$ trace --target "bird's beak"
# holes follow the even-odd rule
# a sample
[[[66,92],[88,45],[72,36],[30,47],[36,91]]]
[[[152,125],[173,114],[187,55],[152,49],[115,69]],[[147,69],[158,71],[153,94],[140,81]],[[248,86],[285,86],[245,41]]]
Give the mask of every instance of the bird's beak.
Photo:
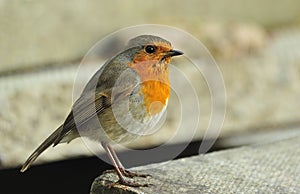
[[[181,51],[175,50],[171,49],[173,50],[168,51],[165,56],[166,57],[171,57],[180,55],[185,54]]]

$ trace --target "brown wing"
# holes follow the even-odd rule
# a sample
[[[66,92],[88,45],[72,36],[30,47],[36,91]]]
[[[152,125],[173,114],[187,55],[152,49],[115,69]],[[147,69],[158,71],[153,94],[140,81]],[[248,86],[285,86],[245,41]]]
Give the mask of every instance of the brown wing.
[[[111,101],[110,92],[104,92],[98,93],[94,95],[91,94],[85,95],[79,98],[74,104],[71,111],[62,125],[63,127],[58,137],[54,143],[54,146],[58,144],[61,140],[71,132],[75,132],[73,131],[75,130],[77,134],[77,128],[81,126],[92,118],[94,118],[99,114],[105,109],[111,106]],[[74,119],[74,115],[75,117],[77,119]]]
[[[114,92],[113,97],[110,95],[112,94],[111,90],[107,90],[102,92],[98,92],[94,95],[91,94],[82,96],[74,103],[72,110],[63,124],[63,127],[58,137],[54,143],[54,146],[58,144],[65,137],[72,132],[73,133],[75,132],[78,138],[79,135],[77,131],[78,128],[83,125],[91,119],[96,117],[107,108],[109,108],[113,103],[117,103],[120,100],[125,98],[130,95],[135,86],[132,86],[125,89],[116,89],[116,91],[121,91],[117,93]],[[75,120],[74,118],[75,115]]]

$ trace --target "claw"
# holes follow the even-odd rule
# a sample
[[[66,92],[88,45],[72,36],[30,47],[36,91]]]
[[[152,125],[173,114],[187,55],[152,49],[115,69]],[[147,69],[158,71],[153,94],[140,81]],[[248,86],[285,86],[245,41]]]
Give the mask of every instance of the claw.
[[[153,177],[149,174],[142,174],[135,172],[130,171],[122,168],[122,169],[120,168],[121,171],[123,175],[130,178],[139,177],[145,178],[149,177]],[[104,174],[111,173],[116,173],[115,169],[111,169],[110,170],[106,170],[102,173]]]
[[[151,175],[149,174],[141,174],[136,172],[132,172],[125,169],[122,169],[123,173],[125,176],[130,178],[137,177],[143,177],[141,178],[151,177]]]
[[[116,185],[123,185],[133,187],[147,187],[151,185],[152,184],[142,184],[134,182],[128,181],[123,179],[119,179],[117,182],[111,183],[107,185],[109,189],[112,187],[114,187]]]

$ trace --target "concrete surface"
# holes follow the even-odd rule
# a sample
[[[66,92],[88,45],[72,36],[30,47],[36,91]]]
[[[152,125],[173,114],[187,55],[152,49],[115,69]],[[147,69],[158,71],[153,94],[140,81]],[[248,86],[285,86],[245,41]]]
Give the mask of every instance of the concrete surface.
[[[247,193],[251,194],[255,193],[274,194],[296,194],[300,193],[300,167],[299,163],[300,159],[300,136],[268,144],[244,147],[240,148],[216,152],[204,155],[195,156],[158,164],[152,164],[131,169],[131,170],[153,175],[148,178],[134,178],[135,182],[151,184],[153,186],[137,188],[133,188],[125,186],[117,185],[109,189],[106,184],[114,182],[118,179],[115,173],[107,173],[96,178],[91,188],[91,194],[109,193],[120,194],[147,194],[158,193],[162,194],[179,193],[204,193],[208,194],[229,193]]]

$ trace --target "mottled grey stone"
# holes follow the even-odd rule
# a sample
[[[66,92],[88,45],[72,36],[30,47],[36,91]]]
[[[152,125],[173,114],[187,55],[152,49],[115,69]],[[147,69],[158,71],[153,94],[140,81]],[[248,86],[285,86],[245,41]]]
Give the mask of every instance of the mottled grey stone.
[[[151,183],[149,187],[134,188],[117,185],[109,189],[106,184],[117,180],[117,176],[113,173],[109,173],[102,175],[95,179],[91,189],[91,194],[104,193],[140,193],[158,193],[162,194],[177,193],[249,193],[268,193],[293,194],[300,193],[300,167],[299,163],[300,159],[300,136],[297,137],[269,144],[244,147],[240,148],[223,151],[181,159],[159,164],[153,164],[132,169],[144,173],[149,173],[153,177],[143,178],[135,178],[135,181],[142,183]]]

